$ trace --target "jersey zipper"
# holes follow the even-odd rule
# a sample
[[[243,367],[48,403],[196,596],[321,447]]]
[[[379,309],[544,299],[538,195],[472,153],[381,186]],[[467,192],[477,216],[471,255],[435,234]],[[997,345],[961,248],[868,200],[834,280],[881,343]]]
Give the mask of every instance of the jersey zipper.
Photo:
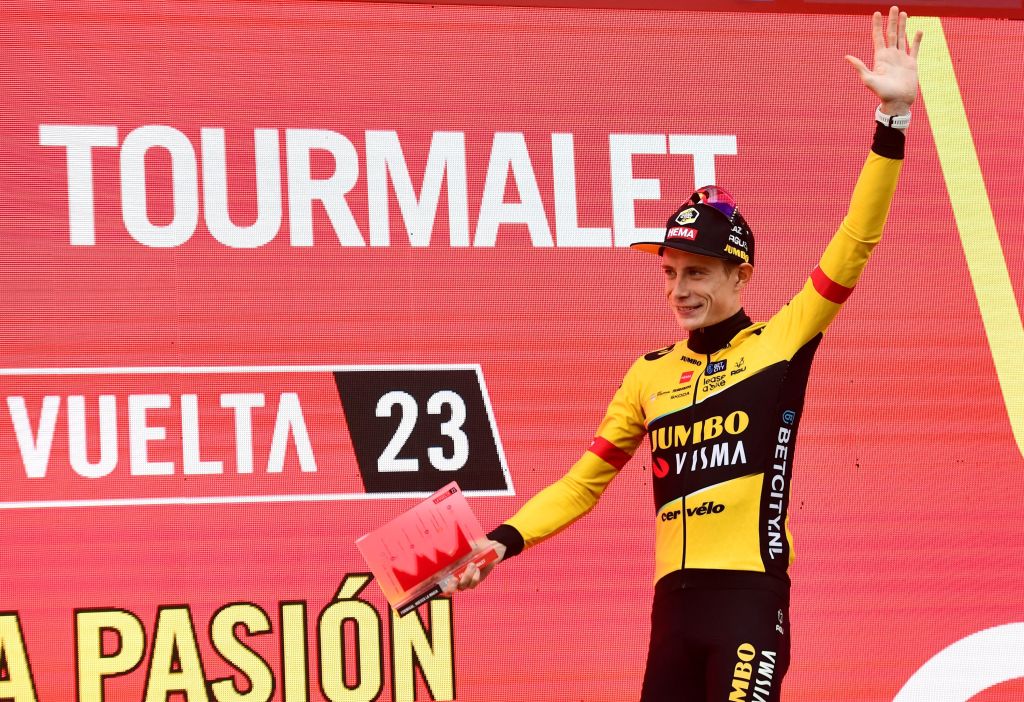
[[[688,545],[687,534],[686,494],[681,497],[681,508],[683,531],[682,535],[683,547],[682,552],[681,573],[685,572],[686,568],[685,564]],[[693,399],[691,405],[695,407],[697,400],[698,387],[702,381],[699,376],[694,383]],[[703,376],[711,362],[711,358],[710,354],[706,354],[705,368],[701,372],[701,376]],[[684,577],[681,587],[685,588],[685,579]]]
[[[691,406],[695,406],[697,401],[697,397],[698,391],[699,386],[702,381],[700,377],[694,381],[694,386],[693,398]],[[705,375],[707,368],[710,364],[711,360],[711,355],[706,353],[706,360],[704,369],[702,369],[701,376]]]

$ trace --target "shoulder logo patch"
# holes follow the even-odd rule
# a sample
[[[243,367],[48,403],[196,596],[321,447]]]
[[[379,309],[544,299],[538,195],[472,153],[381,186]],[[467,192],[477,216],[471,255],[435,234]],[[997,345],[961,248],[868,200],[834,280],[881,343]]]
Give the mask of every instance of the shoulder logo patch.
[[[644,356],[644,359],[648,361],[654,361],[659,359],[665,356],[670,353],[674,349],[675,343],[664,348],[650,352]]]

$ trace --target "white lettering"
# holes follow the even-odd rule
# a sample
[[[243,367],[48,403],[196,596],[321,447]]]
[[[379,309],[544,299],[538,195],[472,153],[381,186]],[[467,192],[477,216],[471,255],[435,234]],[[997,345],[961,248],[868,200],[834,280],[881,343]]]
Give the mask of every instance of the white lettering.
[[[46,396],[43,401],[37,431],[33,432],[24,397],[18,396],[8,396],[7,401],[9,411],[27,478],[44,478],[47,472],[61,399],[59,396]]]
[[[737,155],[736,137],[732,135],[683,135],[671,134],[669,138],[669,152],[674,155],[689,154],[693,156],[694,168],[694,187],[701,187],[716,183],[716,177],[714,155]]]
[[[122,216],[128,233],[142,245],[159,248],[176,247],[186,242],[196,230],[199,214],[197,158],[190,140],[181,132],[169,126],[152,125],[137,128],[126,136],[120,151]],[[146,155],[152,148],[162,148],[170,154],[171,160],[173,215],[171,221],[165,225],[155,225],[148,215],[148,191],[146,185]]]
[[[150,461],[148,457],[148,444],[152,441],[166,440],[166,427],[148,425],[147,411],[151,409],[169,409],[171,405],[170,394],[146,394],[142,395],[129,395],[128,401],[129,417],[129,434],[131,475],[159,476],[174,475],[174,463],[166,461]]]
[[[474,246],[481,247],[495,246],[498,228],[502,224],[526,224],[534,247],[553,247],[551,232],[523,133],[495,133],[493,142],[475,235]],[[520,203],[505,203],[504,195],[510,170],[520,198]]]
[[[182,462],[184,475],[210,475],[223,473],[223,463],[219,461],[202,461],[200,454],[200,441],[198,399],[197,395],[191,394],[181,395],[182,443],[183,447]]]
[[[264,407],[265,403],[265,396],[261,393],[230,393],[221,395],[220,401],[221,407],[234,409],[236,443],[236,471],[240,474],[249,474],[253,473],[254,460],[253,451],[252,409]]]
[[[225,246],[243,249],[260,247],[272,241],[280,230],[282,219],[282,209],[279,132],[275,129],[254,129],[257,216],[254,223],[248,226],[238,226],[232,221],[229,210],[225,138],[225,129],[213,128],[202,128],[201,133],[204,206],[205,220],[211,235]]]
[[[293,438],[302,472],[316,472],[317,468],[300,403],[298,393],[281,393],[266,473],[281,473],[283,469],[289,435]]]
[[[633,172],[633,155],[666,155],[666,135],[642,134],[610,134],[609,145],[612,192],[613,218],[616,246],[625,247],[640,241],[661,239],[664,235],[664,228],[637,228],[635,220],[635,201],[640,200],[660,200],[660,180],[653,178],[635,178]]]
[[[119,455],[117,437],[117,404],[115,395],[100,395],[98,403],[99,413],[100,454],[97,462],[93,463],[88,460],[88,437],[85,414],[85,398],[81,396],[68,396],[68,426],[69,460],[71,467],[77,474],[87,478],[100,478],[109,475],[116,467]]]
[[[715,445],[712,449],[710,467],[716,467],[722,465],[727,465],[729,461],[728,449],[729,447],[727,442],[723,442]]]
[[[571,133],[551,135],[554,188],[554,198],[557,245],[561,247],[611,247],[611,230],[607,228],[579,228],[576,174],[573,137]]]
[[[94,189],[92,149],[99,147],[116,147],[118,143],[118,130],[115,126],[65,125],[39,125],[39,142],[41,146],[62,146],[66,149],[70,245],[75,246],[89,246],[95,243]]]
[[[365,242],[345,197],[356,184],[359,172],[358,154],[350,141],[339,133],[327,130],[287,129],[286,137],[290,240],[292,246],[313,246],[313,201],[322,203],[339,241],[344,246],[365,246]],[[311,153],[315,150],[326,151],[334,158],[335,172],[325,179],[313,179],[311,167]]]
[[[450,244],[453,248],[469,246],[469,233],[465,138],[462,132],[435,132],[432,137],[419,197],[415,194],[397,131],[366,131],[366,147],[369,217],[369,238],[371,246],[390,246],[388,174],[391,180],[411,245],[415,247],[429,247],[441,193],[442,180],[447,184],[448,215]]]
[[[654,134],[608,134],[609,180],[612,215],[612,226],[581,227],[574,134],[551,133],[551,187],[555,238],[523,132],[496,132],[493,136],[472,243],[470,233],[466,136],[463,132],[432,132],[419,191],[414,185],[398,131],[366,130],[365,143],[368,241],[364,236],[347,199],[360,179],[360,156],[349,137],[327,129],[285,129],[289,242],[294,247],[314,246],[314,212],[324,212],[340,245],[386,247],[392,244],[390,203],[397,202],[411,247],[431,246],[444,185],[447,203],[448,246],[494,247],[501,225],[525,225],[533,247],[579,247],[621,247],[662,236],[662,227],[637,227],[637,201],[661,201],[660,179],[635,175],[634,156],[692,155],[694,182],[699,185],[715,182],[715,156],[737,154],[736,135]],[[200,216],[199,181],[202,177],[202,214],[211,237],[230,249],[250,249],[267,245],[280,233],[285,203],[282,176],[280,129],[253,129],[255,187],[247,196],[255,199],[255,218],[248,224],[237,224],[231,215],[232,204],[246,195],[229,195],[225,128],[201,126],[199,153],[184,132],[167,125],[142,125],[127,134],[119,150],[123,223],[131,237],[145,246],[162,248],[182,246],[196,232]],[[39,145],[64,147],[67,161],[70,244],[77,246],[96,245],[93,149],[118,146],[118,127],[105,125],[44,125],[39,126]],[[154,190],[147,186],[146,158],[153,149],[162,149],[170,155],[171,221],[158,224],[149,216]],[[586,183],[595,183],[593,168],[588,166]]]

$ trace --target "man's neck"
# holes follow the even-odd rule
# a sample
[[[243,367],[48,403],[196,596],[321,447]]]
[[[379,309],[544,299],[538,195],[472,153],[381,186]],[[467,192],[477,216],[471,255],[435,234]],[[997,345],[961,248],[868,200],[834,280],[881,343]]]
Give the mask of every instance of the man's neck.
[[[742,330],[753,323],[741,307],[734,315],[712,325],[691,331],[687,343],[688,348],[696,353],[709,354],[714,353],[726,347],[731,339]]]

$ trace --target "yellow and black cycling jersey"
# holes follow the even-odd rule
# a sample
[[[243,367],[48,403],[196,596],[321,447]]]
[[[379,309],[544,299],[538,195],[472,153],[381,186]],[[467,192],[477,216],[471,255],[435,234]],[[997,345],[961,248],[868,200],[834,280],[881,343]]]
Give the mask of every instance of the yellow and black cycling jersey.
[[[605,488],[648,436],[650,441],[655,509],[656,557],[655,577],[659,588],[696,585],[758,587],[789,591],[787,570],[794,553],[787,522],[794,452],[811,361],[825,330],[851,292],[882,233],[902,163],[902,133],[898,153],[878,146],[878,136],[858,179],[847,215],[802,290],[767,322],[753,324],[742,310],[731,318],[690,335],[689,340],[643,355],[628,370],[589,449],[565,476],[528,501],[517,514],[491,535],[508,544],[510,556],[555,534],[592,509]]]

